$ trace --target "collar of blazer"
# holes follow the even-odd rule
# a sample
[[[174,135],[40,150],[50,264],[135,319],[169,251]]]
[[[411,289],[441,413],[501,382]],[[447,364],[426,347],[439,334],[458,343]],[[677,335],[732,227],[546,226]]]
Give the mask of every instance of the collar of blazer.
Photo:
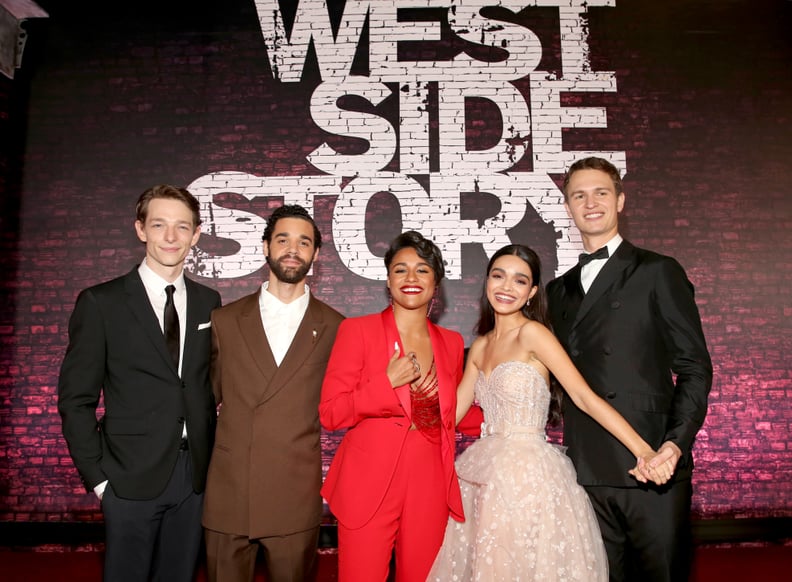
[[[605,264],[593,282],[589,290],[583,297],[576,315],[573,327],[579,324],[620,275],[635,260],[636,248],[626,240],[623,240],[613,255]],[[580,289],[580,267],[578,266],[575,271],[574,284]]]
[[[151,341],[152,344],[163,359],[164,363],[178,378],[178,371],[168,350],[158,318],[154,311],[136,265],[125,278],[124,286],[127,297],[127,305],[137,321]]]
[[[187,299],[186,308],[186,322],[184,344],[182,359],[182,377],[185,377],[194,356],[198,355],[193,346],[198,337],[197,333],[200,325],[210,319],[211,310],[216,305],[209,303],[206,293],[202,292],[200,284],[194,281],[185,275],[184,280]]]
[[[438,380],[439,397],[441,401],[441,410],[443,410],[443,402],[450,396],[447,390],[449,377],[447,365],[449,358],[446,344],[439,327],[427,318],[427,323]],[[398,344],[401,355],[406,353],[399,334],[392,308],[389,306],[381,312],[382,323],[385,333],[387,359],[393,354],[394,344]],[[409,383],[393,389],[397,396],[408,418],[411,418],[411,405]],[[455,395],[456,386],[452,387]]]
[[[243,304],[238,317],[238,322],[241,339],[247,346],[261,374],[263,382],[251,382],[251,386],[257,386],[261,393],[261,402],[266,401],[285,387],[289,382],[303,367],[307,359],[318,345],[317,338],[321,338],[325,332],[326,324],[321,303],[310,293],[306,312],[296,332],[291,344],[280,365],[276,364],[272,351],[264,331],[259,304],[260,290],[242,299]]]

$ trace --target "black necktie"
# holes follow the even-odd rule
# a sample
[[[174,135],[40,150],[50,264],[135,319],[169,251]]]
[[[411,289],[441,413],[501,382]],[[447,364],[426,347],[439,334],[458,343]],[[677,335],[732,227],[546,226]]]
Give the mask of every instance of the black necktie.
[[[609,258],[609,252],[607,247],[603,247],[590,254],[584,253],[579,254],[579,265],[584,266],[593,260],[600,259]]]
[[[168,285],[165,289],[167,297],[164,309],[164,332],[166,343],[177,369],[179,365],[180,347],[180,333],[178,316],[175,305],[173,296],[175,289],[175,285]]]

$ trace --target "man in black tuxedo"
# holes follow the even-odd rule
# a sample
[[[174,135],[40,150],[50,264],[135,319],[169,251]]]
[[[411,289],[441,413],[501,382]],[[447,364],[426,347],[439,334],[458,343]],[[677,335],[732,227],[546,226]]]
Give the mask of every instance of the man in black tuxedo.
[[[210,312],[221,304],[218,293],[183,276],[184,259],[200,237],[199,203],[187,190],[162,184],[144,191],[137,203],[136,233],[147,249],[145,259],[128,274],[80,292],[69,325],[69,343],[61,370],[58,389],[58,406],[69,451],[87,490],[94,492],[101,501],[106,530],[105,581],[192,581],[202,536],[201,517],[203,493],[216,420],[216,409],[209,380]],[[104,400],[105,416],[96,420],[100,394]]]
[[[564,180],[565,207],[579,230],[587,253],[576,266],[547,285],[550,311],[555,333],[592,389],[614,406],[659,454],[647,470],[666,462],[675,471],[672,480],[662,487],[637,483],[626,472],[634,463],[633,455],[608,433],[567,399],[564,412],[564,442],[577,470],[579,483],[586,488],[596,512],[607,551],[611,580],[687,581],[690,563],[691,450],[697,433],[704,422],[712,379],[712,366],[695,301],[693,287],[679,263],[672,258],[633,246],[618,234],[618,214],[623,210],[625,199],[619,172],[610,162],[599,158],[586,158],[573,163]]]

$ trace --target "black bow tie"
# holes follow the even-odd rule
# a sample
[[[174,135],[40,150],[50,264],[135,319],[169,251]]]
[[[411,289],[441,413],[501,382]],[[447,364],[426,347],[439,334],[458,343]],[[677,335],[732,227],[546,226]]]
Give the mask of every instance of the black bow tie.
[[[584,253],[579,254],[579,263],[581,267],[596,259],[605,259],[609,257],[609,252],[607,247],[603,247],[590,254]]]

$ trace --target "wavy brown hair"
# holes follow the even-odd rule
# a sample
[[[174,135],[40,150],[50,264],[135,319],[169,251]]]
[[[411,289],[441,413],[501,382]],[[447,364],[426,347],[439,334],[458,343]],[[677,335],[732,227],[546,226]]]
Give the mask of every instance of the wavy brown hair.
[[[564,176],[562,188],[565,202],[569,202],[567,189],[571,178],[574,173],[581,170],[597,170],[606,173],[611,179],[617,196],[623,192],[623,183],[618,169],[609,161],[603,158],[595,157],[586,157],[578,160],[572,164]]]
[[[161,184],[149,188],[142,193],[139,198],[136,205],[136,219],[144,224],[148,215],[148,211],[151,200],[156,199],[168,199],[180,201],[188,207],[192,216],[193,230],[201,224],[200,211],[200,203],[189,191],[184,188],[165,184]]]

